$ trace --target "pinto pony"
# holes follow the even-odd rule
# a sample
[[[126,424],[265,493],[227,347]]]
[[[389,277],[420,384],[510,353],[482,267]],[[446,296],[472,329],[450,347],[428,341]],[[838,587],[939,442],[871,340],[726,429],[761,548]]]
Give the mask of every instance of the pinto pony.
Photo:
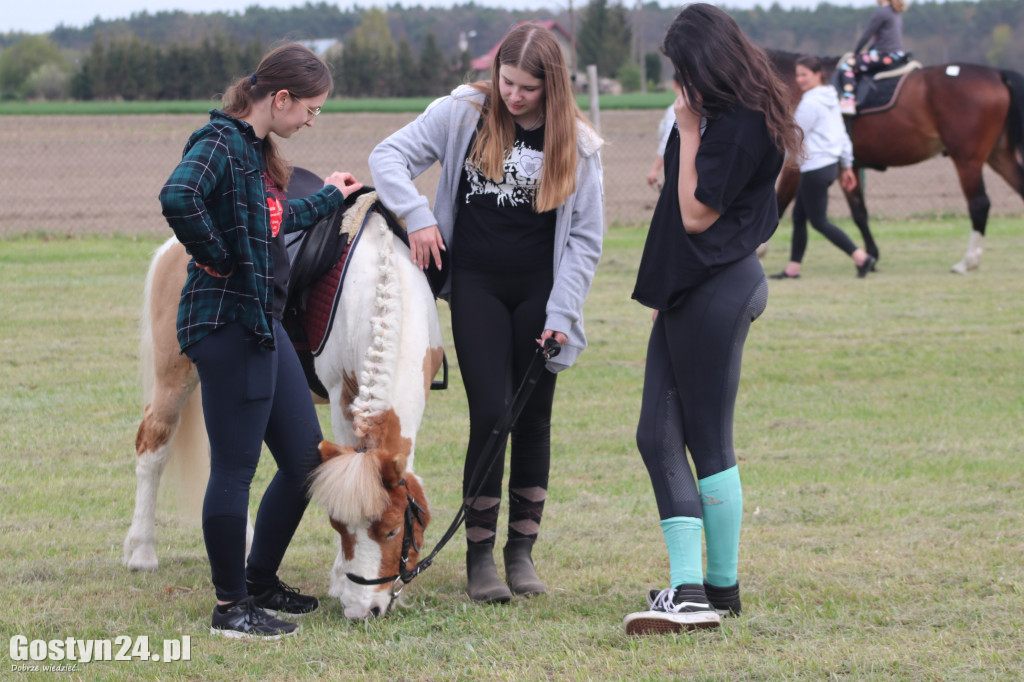
[[[339,536],[339,551],[330,575],[329,595],[339,597],[347,617],[357,619],[386,614],[394,602],[389,585],[356,584],[347,577],[351,574],[370,579],[394,574],[415,565],[430,512],[421,481],[413,472],[415,443],[431,381],[442,362],[443,353],[437,308],[425,275],[411,261],[407,245],[389,226],[373,194],[366,194],[346,210],[341,229],[352,237],[342,287],[336,299],[333,323],[315,361],[316,376],[328,391],[335,444],[324,441],[320,447],[323,462],[311,479],[311,495],[327,512]],[[136,440],[136,502],[132,523],[124,542],[124,563],[132,570],[156,570],[154,516],[160,478],[169,460],[182,459],[183,484],[194,490],[204,490],[209,451],[194,365],[179,350],[175,331],[178,302],[190,256],[173,237],[158,249],[147,273],[141,329],[141,353],[145,409]],[[409,551],[403,553],[402,522],[411,506],[415,511]]]
[[[860,114],[847,124],[854,152],[854,169],[859,181],[852,190],[845,193],[853,218],[863,236],[866,251],[877,258],[880,253],[868,226],[868,215],[858,169],[867,167],[882,170],[888,167],[914,165],[940,154],[949,156],[956,168],[963,193],[967,201],[972,230],[965,256],[950,269],[962,275],[980,267],[987,219],[991,203],[985,190],[982,169],[987,164],[1024,198],[1024,76],[1014,71],[971,64],[948,64],[917,69],[905,76],[894,104]],[[802,94],[795,80],[795,61],[800,55],[768,49],[770,60],[791,90],[794,109]],[[787,166],[782,173],[778,187],[780,216],[795,195],[800,170]],[[838,58],[823,57],[823,76],[827,81]]]

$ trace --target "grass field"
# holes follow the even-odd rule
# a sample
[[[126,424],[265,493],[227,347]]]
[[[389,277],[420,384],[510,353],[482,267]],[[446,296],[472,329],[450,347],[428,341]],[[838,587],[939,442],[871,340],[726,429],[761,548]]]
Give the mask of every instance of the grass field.
[[[335,599],[304,620],[301,635],[276,644],[227,641],[207,634],[213,598],[199,524],[177,519],[166,506],[158,516],[158,572],[130,573],[119,563],[134,496],[133,440],[140,415],[136,331],[143,276],[156,240],[150,237],[20,237],[0,241],[0,286],[6,302],[0,337],[0,524],[4,553],[2,642],[20,634],[30,640],[149,638],[152,645],[190,635],[191,661],[80,662],[66,679],[625,680],[762,680],[791,679],[993,680],[1024,676],[1024,474],[1020,463],[1024,444],[1024,225],[1020,220],[991,220],[983,270],[965,278],[947,273],[966,242],[962,221],[889,223],[879,235],[884,250],[878,273],[858,281],[847,258],[814,235],[800,281],[771,282],[770,304],[748,339],[735,433],[746,498],[740,569],[744,614],[715,632],[637,639],[623,635],[621,616],[642,607],[646,589],[666,586],[669,570],[649,481],[634,444],[649,313],[629,298],[645,230],[614,226],[585,313],[591,348],[559,382],[553,429],[553,466],[548,505],[535,557],[549,594],[496,607],[472,604],[465,595],[462,534],[408,590],[408,607],[380,622],[349,623]],[[431,547],[456,509],[467,426],[465,401],[448,335],[452,388],[431,396],[416,460],[435,514],[426,542]],[[311,507],[285,559],[282,578],[324,598],[336,541],[323,512]],[[764,264],[771,273],[785,264],[789,232],[783,225]],[[261,466],[255,491],[265,488],[272,467]],[[3,672],[32,661],[12,661],[7,651]]]

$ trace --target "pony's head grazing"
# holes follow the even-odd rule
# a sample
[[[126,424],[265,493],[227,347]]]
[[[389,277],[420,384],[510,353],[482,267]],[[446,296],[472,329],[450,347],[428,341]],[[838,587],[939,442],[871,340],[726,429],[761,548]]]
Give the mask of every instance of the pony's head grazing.
[[[430,515],[428,504],[419,478],[406,468],[406,455],[377,449],[362,452],[325,441],[320,444],[322,463],[314,474],[311,485],[311,496],[327,510],[332,525],[339,534],[340,550],[332,571],[330,595],[340,598],[347,618],[360,619],[385,615],[393,605],[391,594],[393,580],[377,585],[364,585],[350,580],[349,574],[370,580],[397,575],[403,570],[416,567]],[[406,524],[406,512],[411,500],[419,509],[411,524]],[[412,534],[404,567],[402,557],[406,532]]]
[[[386,219],[365,195],[346,211],[341,229],[353,221],[359,226],[346,263],[346,283],[341,292],[337,318],[323,354],[337,348],[335,359],[317,358],[317,372],[336,382],[332,397],[332,419],[340,446],[325,442],[321,446],[322,463],[312,478],[311,491],[314,499],[325,508],[339,536],[340,550],[332,571],[329,594],[340,598],[347,617],[359,619],[386,614],[394,604],[392,592],[396,577],[416,566],[429,514],[420,479],[412,473],[416,432],[420,425],[429,384],[436,368],[426,362],[440,346],[440,333],[433,298],[424,274],[412,263],[407,247],[391,230]]]

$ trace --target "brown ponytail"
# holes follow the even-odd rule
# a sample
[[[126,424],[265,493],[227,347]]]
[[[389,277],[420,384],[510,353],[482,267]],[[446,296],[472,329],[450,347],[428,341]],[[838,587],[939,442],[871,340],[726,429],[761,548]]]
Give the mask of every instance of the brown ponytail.
[[[333,89],[333,80],[329,67],[314,53],[304,46],[297,44],[287,44],[273,50],[264,56],[256,70],[251,74],[241,78],[228,88],[222,99],[222,110],[235,118],[242,118],[248,114],[255,103],[280,90],[287,90],[294,98],[315,97]],[[281,156],[272,138],[268,135],[263,143],[264,157],[269,177],[282,190],[287,188],[291,173],[291,167]]]

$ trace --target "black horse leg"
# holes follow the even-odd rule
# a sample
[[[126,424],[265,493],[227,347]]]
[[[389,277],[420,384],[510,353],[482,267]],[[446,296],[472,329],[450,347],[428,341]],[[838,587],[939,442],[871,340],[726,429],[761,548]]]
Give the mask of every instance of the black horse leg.
[[[983,190],[982,193],[972,198],[968,204],[968,208],[973,230],[983,236],[985,235],[987,220],[991,204],[991,201]]]
[[[868,214],[863,192],[863,169],[855,166],[854,171],[858,181],[851,191],[844,191],[852,218],[860,231],[864,244],[865,251],[876,259],[880,259],[879,251],[869,227]]]
[[[968,199],[968,210],[972,225],[972,230],[969,240],[968,247],[963,258],[951,267],[952,273],[965,274],[979,268],[981,264],[987,220],[991,204],[986,192],[980,166],[975,168],[969,165],[962,165],[954,159],[957,164],[957,169],[964,194]]]

